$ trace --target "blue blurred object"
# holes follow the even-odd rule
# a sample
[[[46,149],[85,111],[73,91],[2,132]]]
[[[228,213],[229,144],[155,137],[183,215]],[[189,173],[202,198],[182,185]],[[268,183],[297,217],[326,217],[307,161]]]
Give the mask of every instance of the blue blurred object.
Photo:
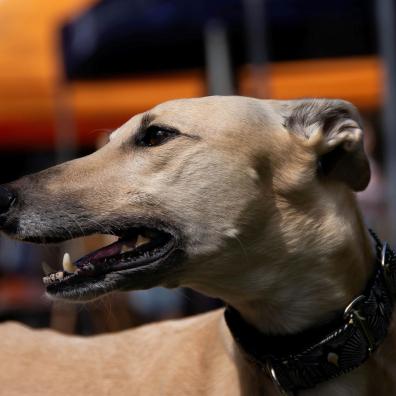
[[[204,0],[188,2],[181,0],[151,0],[147,1],[105,0],[96,4],[86,12],[64,26],[62,33],[62,38],[66,75],[70,78],[86,78],[107,77],[138,72],[147,72],[202,67],[204,63],[203,29],[210,20],[221,20],[227,27],[234,65],[246,62],[245,35],[244,0]],[[323,56],[341,56],[372,53],[376,51],[372,0],[338,0],[320,2],[315,0],[267,0],[265,13],[267,17],[267,29],[269,33],[269,60],[277,60],[318,57]]]
[[[170,290],[160,287],[159,287],[148,290],[141,290],[132,292],[128,294],[130,304],[133,308],[133,310],[145,318],[154,319],[163,318],[178,317],[183,310],[184,298],[183,294],[178,290]]]
[[[241,2],[237,0],[197,1],[189,2],[187,7],[186,2],[181,0],[158,0],[144,1],[106,0],[99,3],[72,22],[64,27],[62,34],[66,74],[70,77],[92,77],[128,73],[132,71],[143,71],[172,69],[176,67],[183,68],[203,63],[202,29],[207,20],[220,18],[226,21],[229,26],[237,27],[241,18]]]

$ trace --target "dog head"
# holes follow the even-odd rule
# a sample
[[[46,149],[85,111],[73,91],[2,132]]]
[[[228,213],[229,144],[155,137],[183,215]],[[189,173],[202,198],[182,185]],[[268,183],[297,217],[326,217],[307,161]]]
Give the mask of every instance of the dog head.
[[[0,191],[1,227],[8,234],[21,240],[44,243],[60,241],[94,233],[119,235],[119,241],[84,257],[76,262],[77,270],[52,279],[46,287],[51,296],[84,301],[114,290],[142,289],[159,285],[171,287],[181,285],[190,286],[227,299],[227,293],[238,293],[237,288],[244,276],[250,276],[253,284],[258,268],[268,274],[281,270],[281,261],[298,260],[298,253],[315,238],[320,238],[326,228],[327,236],[332,222],[331,245],[342,243],[335,229],[336,220],[345,215],[344,202],[353,200],[352,191],[364,189],[369,179],[369,166],[363,150],[361,125],[356,110],[347,102],[334,100],[267,101],[241,97],[208,97],[167,102],[131,119],[112,134],[108,143],[95,153],[22,178],[3,186]]]

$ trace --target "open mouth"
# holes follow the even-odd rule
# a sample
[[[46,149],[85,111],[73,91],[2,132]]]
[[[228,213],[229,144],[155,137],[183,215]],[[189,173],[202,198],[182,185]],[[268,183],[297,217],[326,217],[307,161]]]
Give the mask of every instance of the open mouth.
[[[158,272],[158,267],[163,265],[172,255],[176,250],[176,238],[170,233],[151,228],[137,227],[127,231],[116,241],[84,256],[73,263],[68,253],[63,256],[63,270],[55,271],[44,264],[43,268],[46,275],[43,279],[48,294],[54,297],[77,299],[89,299],[116,289],[120,289],[120,282],[133,273],[141,274],[150,269],[152,273]]]

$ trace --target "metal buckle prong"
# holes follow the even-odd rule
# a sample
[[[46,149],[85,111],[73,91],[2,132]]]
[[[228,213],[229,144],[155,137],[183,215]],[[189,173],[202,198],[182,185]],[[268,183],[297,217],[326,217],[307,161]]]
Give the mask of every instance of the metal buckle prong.
[[[344,318],[349,319],[352,323],[357,325],[362,331],[368,343],[368,352],[371,354],[374,349],[375,345],[375,341],[367,324],[365,317],[360,314],[359,309],[355,308],[356,304],[366,297],[361,294],[351,302],[346,308],[344,312]]]
[[[382,247],[381,254],[381,266],[385,269],[389,270],[389,267],[386,262],[386,254],[388,247],[388,243],[385,241]]]
[[[285,390],[281,384],[278,379],[275,371],[271,363],[268,360],[267,365],[267,367],[266,368],[272,381],[276,387],[280,395],[285,396],[290,396],[293,394],[292,393]]]
[[[383,270],[383,274],[386,285],[389,291],[392,296],[395,294],[396,290],[395,286],[392,281],[392,278],[390,274],[390,268],[389,263],[386,262],[386,254],[388,247],[388,243],[384,242],[381,252],[381,266]]]

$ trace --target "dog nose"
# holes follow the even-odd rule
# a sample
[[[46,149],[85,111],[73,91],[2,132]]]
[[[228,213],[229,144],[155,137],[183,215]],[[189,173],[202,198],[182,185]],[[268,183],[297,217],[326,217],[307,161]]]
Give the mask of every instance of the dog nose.
[[[0,214],[4,214],[8,211],[15,200],[16,198],[14,194],[6,188],[5,187],[0,185]]]

